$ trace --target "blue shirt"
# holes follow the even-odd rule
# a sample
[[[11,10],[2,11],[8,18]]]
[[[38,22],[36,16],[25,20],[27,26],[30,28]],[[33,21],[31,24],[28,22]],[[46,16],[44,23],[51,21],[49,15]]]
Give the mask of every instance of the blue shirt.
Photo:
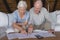
[[[24,16],[25,17],[21,19],[19,14],[18,10],[17,10],[13,12],[14,18],[14,22],[17,23],[22,23],[26,21],[28,22],[29,20],[29,12],[26,11]]]

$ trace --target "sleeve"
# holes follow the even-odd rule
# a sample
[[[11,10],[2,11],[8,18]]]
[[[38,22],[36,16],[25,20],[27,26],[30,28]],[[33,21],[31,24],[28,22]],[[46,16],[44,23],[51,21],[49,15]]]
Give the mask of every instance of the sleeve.
[[[55,22],[52,18],[49,13],[45,8],[44,11],[44,15],[47,20],[51,23],[51,29],[54,29],[55,23]]]
[[[60,10],[56,10],[58,11],[55,11],[56,15],[60,15]]]
[[[14,21],[12,22],[16,23],[17,21],[17,12],[15,11],[14,10],[13,15]]]
[[[29,12],[27,12],[26,21],[28,22],[30,17]]]

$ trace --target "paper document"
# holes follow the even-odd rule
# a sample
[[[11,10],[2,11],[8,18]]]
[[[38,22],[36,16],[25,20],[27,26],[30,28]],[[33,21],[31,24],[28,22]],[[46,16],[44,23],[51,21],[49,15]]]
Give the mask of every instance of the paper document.
[[[12,29],[14,28],[8,28],[6,32],[7,33],[16,32]]]
[[[12,33],[14,34],[7,34],[8,39],[13,39],[18,38],[16,34],[17,33]]]
[[[51,33],[46,32],[44,33],[39,33],[40,36],[45,37],[55,37],[55,35]]]
[[[47,31],[40,31],[42,32],[38,31],[40,32],[35,32],[28,34],[23,34],[19,33],[9,34],[7,35],[8,39],[12,39],[17,38],[21,39],[32,38],[36,38],[35,34],[36,35],[40,35],[42,37],[55,37],[55,35],[51,33],[50,33]]]
[[[51,33],[47,32],[49,31],[39,30],[34,30],[34,33],[39,33],[37,34],[43,37],[55,37],[55,35]]]
[[[16,36],[20,39],[23,39],[28,38],[27,34],[16,33],[19,35]]]
[[[60,26],[56,26],[55,29],[56,32],[60,32]]]
[[[36,33],[40,33],[38,32],[42,33],[43,32],[44,33],[49,31],[41,30],[35,30],[32,32]]]

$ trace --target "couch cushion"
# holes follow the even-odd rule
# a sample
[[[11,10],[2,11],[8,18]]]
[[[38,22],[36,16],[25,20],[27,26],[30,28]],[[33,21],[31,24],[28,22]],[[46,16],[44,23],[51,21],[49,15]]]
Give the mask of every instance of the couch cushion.
[[[8,25],[7,14],[6,14],[2,12],[0,12],[0,27],[5,26],[7,26]]]
[[[11,26],[14,20],[14,18],[13,14],[8,14],[9,18],[9,26]]]

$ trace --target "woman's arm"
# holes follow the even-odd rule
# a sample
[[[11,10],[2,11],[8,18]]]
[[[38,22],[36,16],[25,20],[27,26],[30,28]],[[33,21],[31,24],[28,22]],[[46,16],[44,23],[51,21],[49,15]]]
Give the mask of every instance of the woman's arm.
[[[15,28],[19,30],[22,30],[22,27],[20,26],[18,25],[20,24],[14,23],[12,24],[13,28]]]

